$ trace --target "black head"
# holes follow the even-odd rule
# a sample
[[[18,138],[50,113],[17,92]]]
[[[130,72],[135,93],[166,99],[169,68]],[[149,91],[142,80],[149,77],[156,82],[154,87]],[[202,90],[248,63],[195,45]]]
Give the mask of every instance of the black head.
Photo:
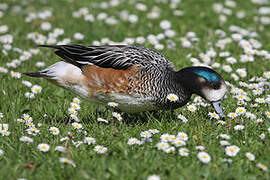
[[[190,93],[194,93],[199,95],[208,101],[210,101],[213,105],[218,114],[222,117],[225,117],[222,113],[221,101],[224,96],[226,92],[226,86],[225,82],[221,76],[218,73],[211,69],[206,67],[188,67],[181,70],[177,73],[178,75],[177,77],[183,87],[185,87]]]

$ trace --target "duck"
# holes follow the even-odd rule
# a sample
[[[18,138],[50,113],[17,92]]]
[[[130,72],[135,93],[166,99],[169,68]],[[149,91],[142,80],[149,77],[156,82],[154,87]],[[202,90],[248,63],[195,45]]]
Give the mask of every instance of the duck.
[[[129,113],[136,113],[145,111],[172,110],[180,108],[190,101],[192,94],[198,95],[207,101],[211,103],[218,115],[223,119],[225,119],[222,109],[222,101],[226,93],[226,84],[222,76],[212,69],[207,67],[197,66],[185,67],[177,71],[173,64],[169,61],[160,53],[149,48],[139,46],[125,45],[83,46],[85,45],[39,45],[39,47],[53,48],[55,53],[62,60],[38,72],[26,72],[25,74],[31,77],[39,77],[44,78],[61,87],[71,91],[83,98],[94,103],[106,104],[110,102],[114,102],[118,104],[118,110]],[[167,96],[173,94],[173,101]]]

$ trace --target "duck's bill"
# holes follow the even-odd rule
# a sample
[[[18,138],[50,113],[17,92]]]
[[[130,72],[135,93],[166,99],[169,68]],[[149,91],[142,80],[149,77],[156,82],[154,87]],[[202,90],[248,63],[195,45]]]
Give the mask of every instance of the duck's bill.
[[[222,111],[222,105],[221,100],[217,101],[212,102],[212,104],[215,110],[218,114],[220,118],[224,120],[225,118],[225,117]]]

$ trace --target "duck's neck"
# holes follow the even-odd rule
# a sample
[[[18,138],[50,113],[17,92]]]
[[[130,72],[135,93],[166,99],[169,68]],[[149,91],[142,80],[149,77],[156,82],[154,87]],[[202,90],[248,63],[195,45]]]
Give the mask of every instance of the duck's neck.
[[[198,75],[197,75],[193,72],[188,69],[184,68],[177,72],[175,77],[176,77],[175,81],[183,87],[187,91],[191,94],[195,93],[193,94],[201,95],[200,91],[201,89],[201,81],[203,81],[203,79],[198,77]]]

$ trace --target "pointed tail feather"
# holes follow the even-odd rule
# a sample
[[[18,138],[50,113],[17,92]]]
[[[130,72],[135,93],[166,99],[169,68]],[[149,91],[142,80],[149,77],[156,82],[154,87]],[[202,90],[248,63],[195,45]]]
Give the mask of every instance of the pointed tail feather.
[[[41,77],[50,78],[53,76],[50,76],[47,74],[43,72],[25,72],[24,74],[31,77]]]

